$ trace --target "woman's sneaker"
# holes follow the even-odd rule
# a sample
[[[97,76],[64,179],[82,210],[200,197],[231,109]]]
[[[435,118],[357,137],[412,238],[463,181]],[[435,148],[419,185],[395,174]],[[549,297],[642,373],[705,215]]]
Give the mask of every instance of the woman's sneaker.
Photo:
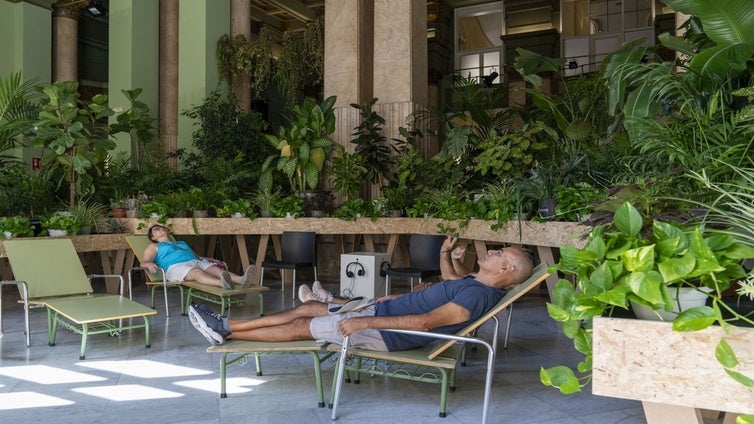
[[[222,274],[220,279],[222,287],[225,289],[232,289],[233,285],[233,283],[232,278],[230,274],[227,270],[223,270]]]
[[[254,265],[250,265],[246,270],[243,276],[242,277],[240,284],[242,288],[249,288],[252,284],[254,280],[256,270],[256,266]]]
[[[192,325],[211,343],[215,345],[222,344],[231,333],[223,327],[222,319],[219,314],[212,312],[208,312],[209,308],[201,304],[189,306],[189,318]]]

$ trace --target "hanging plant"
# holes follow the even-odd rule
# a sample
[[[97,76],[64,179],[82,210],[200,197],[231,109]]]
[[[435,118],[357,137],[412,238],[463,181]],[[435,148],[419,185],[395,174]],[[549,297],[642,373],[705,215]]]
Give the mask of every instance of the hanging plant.
[[[283,35],[282,48],[280,56],[275,65],[275,77],[279,88],[289,105],[295,104],[298,97],[306,87],[313,87],[322,83],[324,74],[324,33],[321,20],[317,19],[307,24],[303,32],[286,31]]]
[[[226,81],[231,87],[236,88],[241,75],[250,74],[250,86],[252,97],[257,98],[269,87],[273,74],[271,57],[272,47],[272,32],[266,27],[262,27],[257,40],[249,42],[242,34],[232,38],[226,34],[218,40],[216,52],[218,69],[221,79]]]

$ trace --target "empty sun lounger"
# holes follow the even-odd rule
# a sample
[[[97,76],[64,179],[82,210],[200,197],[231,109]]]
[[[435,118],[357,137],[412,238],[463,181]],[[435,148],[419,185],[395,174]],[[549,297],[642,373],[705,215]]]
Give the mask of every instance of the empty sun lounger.
[[[54,346],[58,325],[62,326],[82,335],[80,354],[80,359],[84,359],[87,340],[89,335],[106,333],[115,336],[124,330],[144,328],[146,348],[150,347],[149,316],[156,314],[154,310],[122,296],[123,290],[123,276],[110,276],[98,275],[89,277],[111,277],[120,279],[120,295],[102,294],[95,294],[74,247],[70,239],[29,239],[3,241],[15,279],[25,283],[26,291],[19,284],[19,289],[24,304],[27,337],[30,332],[28,314],[29,304],[36,304],[46,306],[48,313],[48,344]],[[123,325],[129,319],[142,319],[142,323]],[[31,344],[28,336],[26,344]]]

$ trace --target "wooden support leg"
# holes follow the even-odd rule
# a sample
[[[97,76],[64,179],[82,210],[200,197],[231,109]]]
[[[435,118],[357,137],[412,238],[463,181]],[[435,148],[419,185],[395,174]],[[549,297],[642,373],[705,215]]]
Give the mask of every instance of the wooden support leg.
[[[665,404],[643,401],[642,404],[647,422],[647,424],[662,424],[673,423],[696,424],[703,424],[703,420],[701,410],[696,408]]]

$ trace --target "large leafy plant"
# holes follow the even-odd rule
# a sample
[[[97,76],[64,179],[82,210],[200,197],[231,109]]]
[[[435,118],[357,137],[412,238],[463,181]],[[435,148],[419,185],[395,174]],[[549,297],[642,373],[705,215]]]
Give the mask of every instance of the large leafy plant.
[[[294,116],[288,127],[284,126],[280,128],[278,135],[265,135],[267,141],[279,152],[267,157],[262,167],[262,174],[259,185],[263,189],[271,189],[273,184],[273,170],[282,172],[289,182],[291,189],[296,190],[317,189],[320,181],[320,174],[324,168],[325,163],[334,149],[335,143],[328,137],[335,131],[335,118],[333,107],[336,100],[336,96],[331,96],[318,105],[310,98],[305,98],[301,105],[297,105],[293,107]]]
[[[32,80],[22,81],[21,77],[22,73],[20,71],[0,80],[0,163],[19,161],[14,156],[3,153],[24,144],[24,137],[30,130],[38,114],[38,107],[34,101],[35,95],[36,82]]]
[[[675,10],[692,15],[687,26],[690,30],[683,36],[674,36],[666,33],[658,36],[663,46],[679,53],[680,59],[662,62],[652,60],[656,55],[655,49],[643,46],[643,39],[627,43],[606,57],[601,70],[609,87],[608,112],[616,118],[616,124],[622,123],[632,140],[636,150],[628,162],[629,167],[644,170],[644,175],[651,171],[655,176],[670,169],[689,171],[707,170],[710,176],[719,181],[730,177],[725,167],[718,166],[721,160],[741,166],[751,166],[753,157],[750,126],[752,116],[750,112],[751,98],[746,101],[734,95],[737,90],[750,84],[752,73],[747,65],[754,57],[754,11],[749,4],[735,0],[708,1],[704,0],[668,0],[667,4]],[[686,186],[680,191],[685,193],[697,191],[698,187],[688,180],[682,180]]]
[[[548,314],[561,324],[565,335],[574,340],[574,348],[585,356],[577,367],[579,378],[570,367],[558,366],[541,370],[540,377],[544,384],[557,387],[564,393],[576,392],[590,381],[592,362],[592,319],[596,316],[611,315],[615,308],[628,309],[629,300],[659,310],[673,311],[672,289],[679,286],[702,286],[711,289],[712,306],[697,307],[681,312],[672,323],[675,330],[686,331],[702,329],[717,321],[723,323],[721,308],[729,308],[721,301],[721,294],[734,280],[747,277],[741,264],[742,260],[754,257],[754,249],[739,242],[732,235],[720,234],[705,235],[705,228],[701,226],[681,227],[655,220],[650,234],[642,234],[643,220],[638,211],[628,202],[616,210],[613,225],[596,227],[590,234],[586,245],[581,249],[565,246],[560,248],[561,260],[553,268],[565,274],[574,276],[576,284],[564,279],[560,279],[553,292],[552,303],[547,304]]]
[[[60,170],[62,177],[61,184],[64,180],[69,186],[69,204],[75,205],[77,197],[90,195],[95,192],[94,175],[97,171],[96,165],[104,161],[109,151],[115,148],[115,143],[111,140],[103,127],[97,125],[98,121],[112,115],[113,111],[107,105],[107,95],[95,95],[90,103],[84,104],[79,100],[78,83],[74,81],[63,81],[44,87],[42,90],[46,97],[41,101],[41,110],[35,125],[37,136],[32,145],[44,148],[44,166],[51,171]]]

